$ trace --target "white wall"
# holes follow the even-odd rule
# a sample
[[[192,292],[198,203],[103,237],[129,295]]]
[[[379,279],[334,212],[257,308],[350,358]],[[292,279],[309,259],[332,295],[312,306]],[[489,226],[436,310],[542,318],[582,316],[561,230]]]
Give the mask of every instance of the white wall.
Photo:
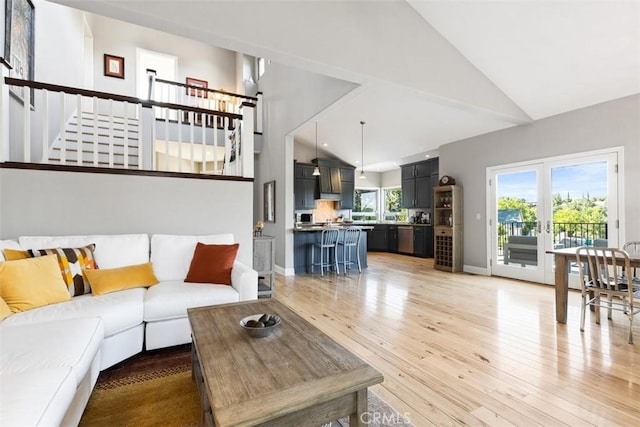
[[[447,174],[453,176],[458,184],[464,186],[464,265],[487,268],[486,213],[486,167],[619,146],[624,147],[624,201],[625,235],[621,236],[620,241],[640,239],[640,194],[638,187],[640,180],[640,94],[539,120],[529,125],[516,127],[445,145],[440,147],[440,176]],[[480,219],[476,220],[476,214],[480,214]]]
[[[219,89],[234,92],[236,88],[236,53],[231,51],[170,34],[100,16],[95,15],[90,18],[94,39],[94,50],[95,90],[135,96],[136,92],[136,47],[178,57],[178,69],[177,80],[184,83],[187,76],[208,81],[208,88]],[[104,54],[120,56],[125,58],[125,80],[104,76],[104,69],[103,58]]]
[[[46,1],[34,0],[35,22],[34,80],[62,85],[82,87],[84,79],[84,47],[83,12]],[[22,149],[22,103],[11,97],[9,101],[10,114],[11,120],[9,134],[10,147],[12,159],[23,160]],[[43,105],[36,95],[34,115],[31,122],[31,135],[42,135],[42,117]],[[32,144],[31,156],[33,161],[39,161],[42,149],[36,144]],[[57,122],[50,118],[53,124],[52,131],[57,133]]]
[[[381,173],[381,187],[392,187],[401,186],[401,169],[399,168]]]
[[[252,182],[227,181],[196,179],[179,179],[162,177],[28,170],[0,168],[0,239],[15,238],[22,235],[56,235],[133,233],[200,234],[233,233],[240,246],[238,259],[248,265],[252,265],[252,213],[249,207],[253,196]]]
[[[265,127],[264,134],[265,142],[263,150],[257,158],[255,181],[256,206],[261,207],[263,203],[262,196],[262,187],[264,183],[272,180],[276,180],[276,223],[265,223],[264,233],[276,237],[276,264],[281,270],[293,269],[293,235],[292,230],[294,223],[293,176],[294,145],[292,136],[288,136],[294,129],[312,118],[325,108],[355,88],[355,84],[282,65],[270,63],[259,82],[259,89],[264,93]],[[262,220],[262,209],[258,208],[255,220]]]

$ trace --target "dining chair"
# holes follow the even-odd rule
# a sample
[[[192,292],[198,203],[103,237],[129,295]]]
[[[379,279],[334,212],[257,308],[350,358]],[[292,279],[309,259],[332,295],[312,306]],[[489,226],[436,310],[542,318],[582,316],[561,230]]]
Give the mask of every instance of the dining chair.
[[[640,241],[629,241],[624,244],[623,249],[628,254],[634,257],[640,257]],[[640,284],[640,278],[637,273],[637,269],[635,266],[632,273],[632,281],[637,284]]]
[[[628,342],[633,345],[633,317],[640,312],[640,308],[634,304],[634,292],[640,289],[637,284],[634,290],[634,285],[629,275],[623,276],[623,268],[630,272],[630,262],[627,253],[623,250],[616,248],[588,247],[584,246],[578,248],[576,252],[576,261],[581,268],[579,269],[582,294],[581,317],[580,331],[584,332],[585,319],[587,306],[595,307],[596,324],[600,324],[600,308],[608,308],[608,320],[612,319],[612,310],[622,311],[629,318],[629,329]],[[604,296],[605,301],[601,301]]]
[[[342,246],[342,261],[338,263],[344,264],[343,265],[345,276],[351,268],[351,266],[357,263],[359,273],[361,273],[360,250],[360,240],[362,231],[359,229],[349,228],[351,229],[345,229],[343,233],[343,239],[338,242],[338,246]],[[355,252],[356,262],[352,261],[352,253],[355,248]]]
[[[320,242],[311,243],[311,274],[314,270],[314,266],[318,265],[320,268],[321,276],[323,276],[325,267],[328,271],[332,266],[336,269],[336,274],[339,274],[337,251],[337,247],[339,236],[339,230],[335,229],[326,229],[321,232]],[[320,261],[319,263],[315,261],[315,248],[319,249],[320,255]],[[333,257],[333,263],[331,261]],[[325,251],[326,253],[326,259],[325,256]]]

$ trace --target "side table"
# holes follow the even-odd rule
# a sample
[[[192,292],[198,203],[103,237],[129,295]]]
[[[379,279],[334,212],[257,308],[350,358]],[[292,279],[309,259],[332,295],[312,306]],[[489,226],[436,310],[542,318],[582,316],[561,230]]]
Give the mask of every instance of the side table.
[[[275,258],[275,238],[271,236],[258,236],[253,238],[253,269],[257,271],[258,275],[258,297],[272,297],[274,293],[275,278],[274,274]]]

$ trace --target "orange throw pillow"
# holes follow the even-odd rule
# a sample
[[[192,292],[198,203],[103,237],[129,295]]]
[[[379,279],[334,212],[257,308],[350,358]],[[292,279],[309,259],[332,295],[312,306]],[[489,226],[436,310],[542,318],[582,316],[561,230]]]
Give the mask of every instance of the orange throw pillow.
[[[187,276],[185,282],[203,283],[222,284],[231,285],[231,271],[239,248],[239,244],[226,245],[218,244],[213,244],[209,245],[198,242],[196,246]]]

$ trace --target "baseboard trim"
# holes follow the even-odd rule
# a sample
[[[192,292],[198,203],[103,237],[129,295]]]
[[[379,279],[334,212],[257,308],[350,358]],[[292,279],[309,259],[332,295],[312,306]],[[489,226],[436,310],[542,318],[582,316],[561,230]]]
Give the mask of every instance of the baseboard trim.
[[[274,268],[275,272],[282,275],[287,276],[294,276],[295,274],[295,270],[292,268],[290,268],[286,269],[278,265],[275,265]]]
[[[464,265],[462,270],[466,273],[480,275],[486,276],[490,276],[490,272],[489,269],[485,268],[477,267],[476,266]]]

